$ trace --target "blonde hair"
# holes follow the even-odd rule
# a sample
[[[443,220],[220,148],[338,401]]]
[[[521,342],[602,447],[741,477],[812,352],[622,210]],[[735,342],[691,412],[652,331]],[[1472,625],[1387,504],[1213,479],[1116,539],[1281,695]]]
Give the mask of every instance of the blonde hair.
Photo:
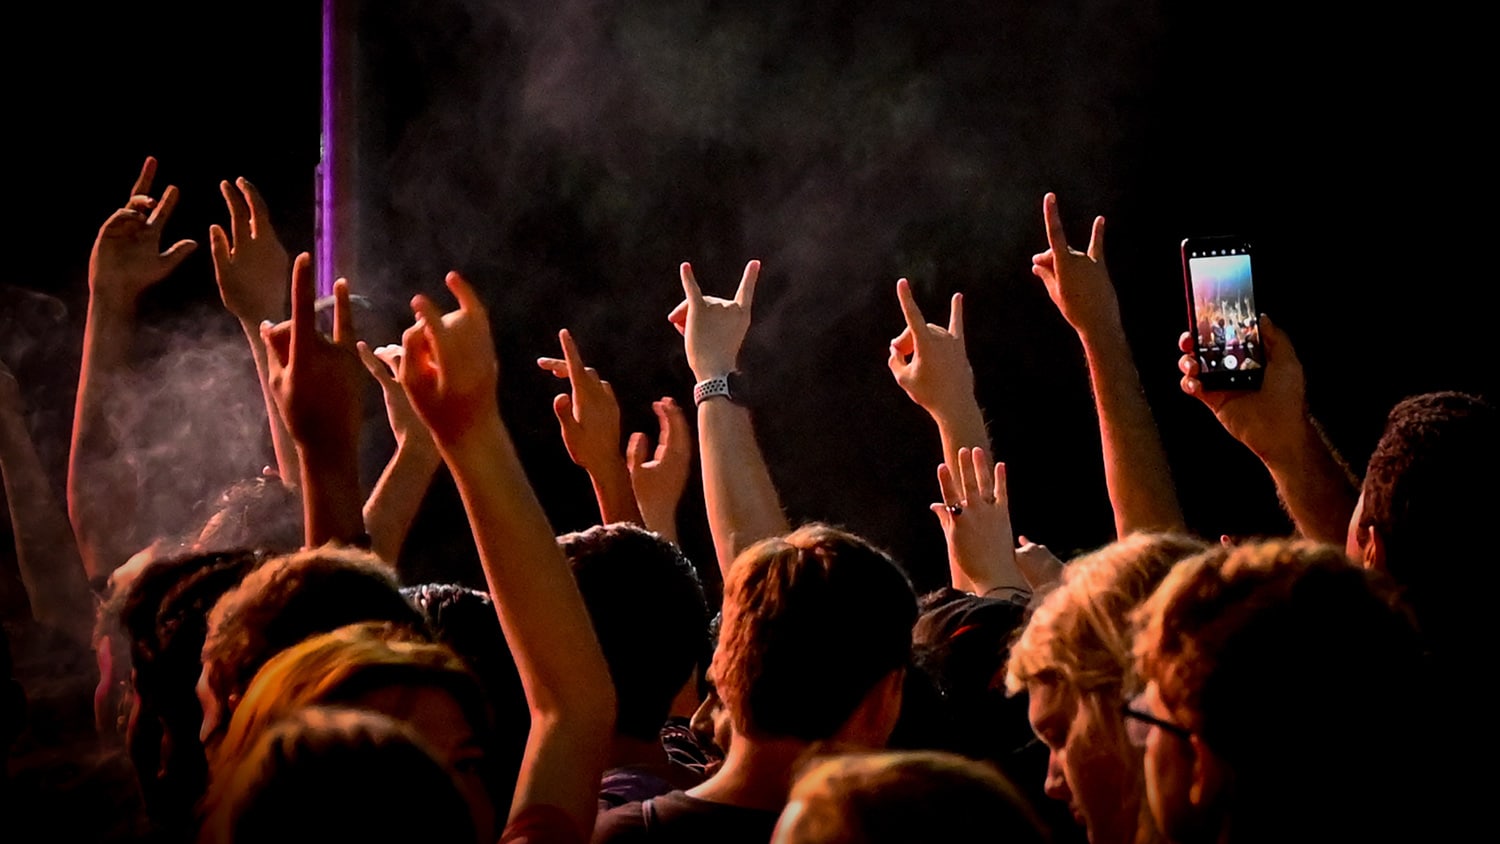
[[[1135,692],[1140,684],[1133,665],[1131,612],[1147,598],[1178,561],[1209,549],[1203,541],[1179,534],[1135,533],[1077,559],[1065,567],[1061,583],[1040,602],[1011,650],[1006,673],[1006,688],[1012,694],[1022,691],[1030,680],[1061,680],[1083,693],[1118,688],[1123,696]]]
[[[224,799],[230,772],[270,728],[307,707],[343,703],[369,691],[399,685],[441,688],[450,692],[471,721],[476,733],[486,732],[488,719],[480,687],[465,664],[449,647],[428,641],[423,634],[389,622],[367,622],[350,625],[310,638],[274,656],[256,674],[230,720],[224,739],[211,760],[211,783],[207,806],[210,810]]]
[[[857,752],[812,759],[796,778],[774,840],[788,844],[815,842],[822,844],[872,844],[918,840],[971,840],[981,831],[986,841],[1040,842],[1045,839],[1033,810],[1013,785],[991,765],[946,752],[919,751],[915,752]]]

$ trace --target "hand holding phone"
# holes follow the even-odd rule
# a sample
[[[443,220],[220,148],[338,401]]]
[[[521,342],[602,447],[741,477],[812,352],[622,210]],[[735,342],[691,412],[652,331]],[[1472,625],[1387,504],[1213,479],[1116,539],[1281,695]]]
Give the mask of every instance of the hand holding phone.
[[[1189,322],[1188,332],[1193,342],[1193,354],[1199,365],[1198,378],[1204,390],[1259,390],[1263,381],[1266,356],[1260,334],[1257,304],[1253,284],[1252,245],[1246,238],[1234,236],[1189,237],[1182,241],[1181,248]]]

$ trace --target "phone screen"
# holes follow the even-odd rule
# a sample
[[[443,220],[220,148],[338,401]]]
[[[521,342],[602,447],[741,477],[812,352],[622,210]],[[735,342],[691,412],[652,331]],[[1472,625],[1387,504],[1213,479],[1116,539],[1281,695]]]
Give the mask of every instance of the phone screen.
[[[1196,350],[1205,387],[1256,387],[1265,363],[1264,349],[1259,337],[1258,310],[1254,295],[1250,245],[1239,241],[1231,245],[1217,244],[1187,247],[1186,254],[1192,299]]]

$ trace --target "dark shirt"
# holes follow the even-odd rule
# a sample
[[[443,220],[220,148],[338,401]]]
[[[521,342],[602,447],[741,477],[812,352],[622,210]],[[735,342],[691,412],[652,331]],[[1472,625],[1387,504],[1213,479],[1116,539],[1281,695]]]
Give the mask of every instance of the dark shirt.
[[[768,844],[780,813],[696,799],[679,790],[642,802],[631,802],[600,815],[593,836],[593,844],[629,844],[633,842],[652,842],[656,844],[671,844],[675,842],[715,842],[719,844]]]

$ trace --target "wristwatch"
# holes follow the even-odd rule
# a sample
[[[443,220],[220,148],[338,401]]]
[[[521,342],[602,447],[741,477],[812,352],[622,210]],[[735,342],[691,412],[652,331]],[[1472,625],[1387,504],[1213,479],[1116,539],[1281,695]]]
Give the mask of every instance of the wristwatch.
[[[745,399],[742,374],[737,371],[732,371],[724,375],[712,377],[697,383],[694,388],[693,395],[695,406],[715,397],[724,397],[734,404],[745,405]]]

